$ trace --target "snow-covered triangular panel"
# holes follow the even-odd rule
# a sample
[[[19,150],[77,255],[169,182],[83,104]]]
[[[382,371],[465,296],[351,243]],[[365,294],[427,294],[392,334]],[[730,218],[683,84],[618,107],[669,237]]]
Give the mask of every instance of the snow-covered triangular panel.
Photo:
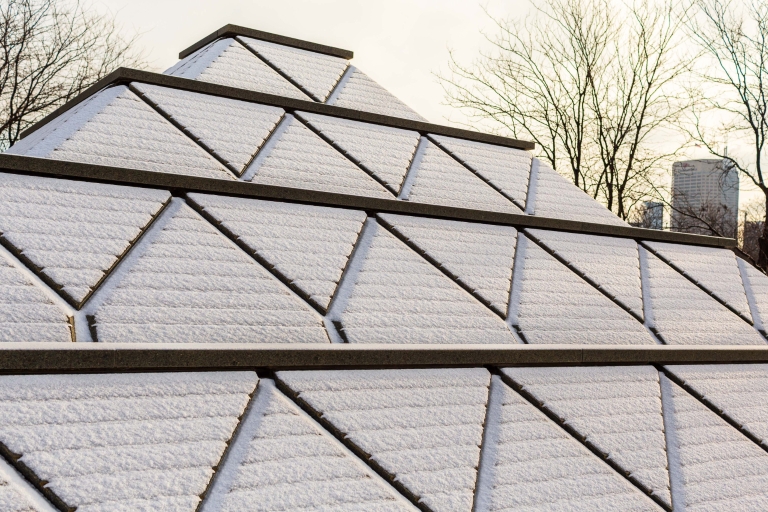
[[[738,265],[750,308],[755,328],[765,333],[768,323],[768,276],[741,258],[737,258]]]
[[[510,201],[487,184],[428,139],[423,139],[416,154],[409,174],[406,179],[401,197],[412,202],[434,204],[490,211],[495,211],[520,214],[521,210]]]
[[[46,490],[57,497],[72,510],[83,512],[126,510],[194,510],[207,486],[256,384],[257,378],[253,372],[235,372],[227,373],[199,372],[183,373],[6,376],[0,377],[0,442],[43,482]]]
[[[351,66],[337,86],[337,90],[328,98],[327,103],[339,107],[365,111],[373,113],[418,121],[427,121],[396,97],[357,68]]]
[[[307,404],[416,497],[427,507],[435,512],[471,510],[488,393],[489,373],[482,369],[420,369],[416,370],[380,370],[279,372],[278,377]]]
[[[331,310],[332,320],[340,320],[347,339],[355,343],[440,343],[451,344],[484,343],[516,343],[514,337],[501,319],[454,282],[374,221],[368,220],[354,256]]]
[[[529,343],[568,344],[655,344],[654,340],[640,322],[544,250],[523,235],[519,235],[515,262],[510,310],[508,321],[519,329]]]
[[[286,115],[267,143],[246,171],[243,178],[253,182],[280,186],[392,199],[392,194],[352,162],[291,115]]]
[[[766,452],[684,390],[662,375],[661,384],[667,441],[670,463],[670,474],[674,510],[696,511],[715,510],[764,510],[768,504],[766,493],[768,486],[768,456]]]
[[[115,86],[101,91],[16,143],[6,153],[126,168],[132,168],[157,172],[224,179],[233,179],[232,174],[228,170],[132,92],[125,86]]]
[[[646,241],[642,243],[648,247],[656,254],[668,262],[736,311],[747,319],[751,319],[750,311],[735,254],[731,250],[711,247],[707,247]]]
[[[379,218],[385,223],[418,248],[420,252],[439,265],[472,291],[479,298],[500,315],[505,316],[507,311],[517,233],[515,229],[509,226],[502,226],[386,214],[380,214]]]
[[[202,143],[226,163],[234,173],[241,174],[279,121],[285,111],[279,108],[220,97],[138,83],[133,83],[132,87],[186,130],[189,135]]]
[[[502,382],[497,375],[492,380],[474,511],[481,512],[508,510],[610,510],[657,511],[662,510],[653,501],[529,403]]]
[[[524,209],[525,205],[532,158],[531,153],[523,150],[437,135],[429,135],[443,148],[464,163],[513,200],[520,207]]]
[[[227,230],[305,293],[307,298],[323,309],[327,308],[366,218],[366,214],[360,211],[197,194],[189,194],[190,198]]]
[[[304,119],[316,130],[343,150],[345,154],[365,168],[387,186],[393,194],[398,195],[419,141],[420,135],[416,132],[367,123],[300,112],[300,117]]]
[[[543,406],[580,434],[584,439],[635,479],[649,492],[671,507],[666,449],[658,373],[652,366],[628,366],[624,367],[571,367],[506,368],[501,371],[537,400]]]
[[[627,226],[627,224],[602,205],[538,159],[533,159],[526,208],[526,213],[538,216],[593,223]]]
[[[660,333],[666,343],[671,344],[696,345],[741,345],[750,344],[761,345],[765,342],[755,329],[742,319],[719,303],[702,290],[645,248],[640,247],[641,263],[641,270],[643,274],[646,324]]]
[[[99,341],[116,342],[186,343],[322,343],[328,341],[319,315],[249,256],[180,200],[174,200],[146,237],[127,257],[94,298],[95,325]]]
[[[273,380],[264,379],[259,382],[259,388],[223,463],[218,470],[216,479],[202,508],[202,512],[236,512],[250,510],[411,510],[415,508],[388,485],[366,465],[276,389]]]
[[[241,42],[275,67],[310,94],[315,101],[324,102],[338,82],[348,65],[348,61],[342,58],[245,37],[237,37]]]
[[[585,276],[618,302],[629,309],[640,318],[643,318],[643,302],[638,249],[636,242],[632,239],[609,237],[545,230],[529,229],[525,231],[552,252],[564,260],[581,274]]]
[[[0,510],[7,512],[54,512],[57,510],[13,468],[4,460],[0,460]]]
[[[311,99],[287,80],[248,50],[233,38],[225,38],[217,41],[199,50],[167,70],[165,74],[259,92],[305,100]]]
[[[22,258],[43,275],[78,307],[90,294],[170,199],[170,194],[166,191],[27,176],[0,174],[0,233]]]

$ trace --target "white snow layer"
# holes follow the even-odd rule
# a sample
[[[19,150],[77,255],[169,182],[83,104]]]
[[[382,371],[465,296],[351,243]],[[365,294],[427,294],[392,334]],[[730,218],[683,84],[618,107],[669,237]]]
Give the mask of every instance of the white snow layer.
[[[6,153],[118,167],[222,179],[233,179],[228,170],[132,92],[125,86],[116,86],[102,90],[12,146]]]
[[[27,482],[4,460],[0,459],[0,510],[4,512],[56,512],[56,509],[40,495],[41,494]]]
[[[626,226],[628,225],[613,213],[541,161],[535,159],[532,167],[531,180],[526,206],[526,213],[538,216],[593,223]]]
[[[627,366],[623,367],[523,368],[509,368],[501,370],[512,380],[532,395],[546,408],[571,427],[606,456],[671,507],[665,438],[658,373],[652,366]]]
[[[640,270],[646,273],[645,283],[647,287],[646,320],[650,326],[658,330],[666,343],[671,344],[698,345],[725,345],[764,344],[765,342],[755,329],[653,254],[641,247],[640,251],[644,253],[645,267]],[[647,314],[649,307],[653,315]]]
[[[42,480],[47,482],[46,487],[79,512],[146,510],[194,510],[218,463],[257,382],[253,372],[199,373],[0,376],[0,441]]]
[[[418,121],[427,121],[425,119],[364,73],[358,69],[354,68],[348,72],[349,74],[344,83],[339,85],[341,88],[338,95],[334,94],[335,100],[328,103],[339,107],[365,111],[373,113]]]
[[[739,258],[738,259],[738,264],[740,268],[741,275],[749,303],[752,317],[756,328],[764,332],[768,323],[768,277],[749,263]]]
[[[410,173],[414,173],[410,193],[405,199],[412,202],[434,204],[490,211],[495,211],[521,214],[520,209],[445,152],[431,141],[426,140],[416,156]]]
[[[337,428],[354,444],[435,512],[471,510],[488,393],[489,373],[482,369],[420,369],[413,370],[303,371],[277,373],[279,378],[283,381],[319,414]]]
[[[418,132],[404,130],[378,125],[307,113],[299,112],[299,116],[342,149],[349,157],[363,166],[386,185],[394,194],[398,194],[419,141],[420,136]]]
[[[242,101],[138,83],[131,85],[167,115],[178,123],[195,139],[200,141],[225,162],[239,175],[257,152],[285,112],[279,108]]]
[[[200,206],[226,229],[304,292],[313,301],[323,309],[327,308],[366,218],[366,214],[360,211],[197,194],[189,194],[189,198]]]
[[[144,342],[161,343],[188,342],[213,343],[217,342],[272,343],[328,342],[320,316],[239,248],[191,209],[182,203],[173,203],[159,222],[169,219],[162,229],[157,228],[148,241],[141,244],[110,280],[103,305],[96,311],[95,320],[99,340],[111,342]]]
[[[475,293],[496,312],[505,317],[507,311],[515,249],[517,231],[509,226],[502,226],[387,214],[379,214],[380,219],[411,242],[420,250]]]
[[[523,235],[519,235],[514,271],[509,323],[518,326],[529,343],[570,344],[651,344],[655,343],[642,324],[567,267]]]
[[[343,331],[350,342],[361,343],[517,343],[501,319],[459,286],[382,227],[374,222],[370,226],[369,239],[360,241],[371,245],[357,250],[353,264],[358,272],[354,278],[354,286],[341,313]]]
[[[529,177],[532,159],[531,153],[523,150],[437,135],[429,135],[441,146],[507,195],[517,202],[518,206],[525,207]]]
[[[700,511],[765,510],[768,506],[768,454],[685,391],[662,375],[661,384],[668,448],[670,455],[670,473],[672,484],[672,497],[675,511]]]
[[[342,58],[245,37],[237,36],[240,41],[278,69],[311,94],[314,100],[321,102],[325,101],[341,77],[348,65],[348,61]]]
[[[62,292],[79,305],[86,298],[142,232],[171,196],[166,191],[27,176],[0,174],[0,234],[41,272],[60,287]]]
[[[392,194],[339,152],[304,125],[293,116],[286,116],[278,131],[253,162],[246,174],[255,173],[251,181],[264,184],[392,199]]]
[[[225,38],[217,41],[199,50],[167,70],[165,74],[259,92],[298,99],[310,100],[310,98],[253,54],[232,38]]]
[[[639,318],[643,318],[643,304],[639,257],[637,243],[631,239],[609,237],[534,229],[525,230],[550,250],[566,261],[574,268],[590,279],[609,295],[635,313]]]
[[[646,241],[642,242],[653,251],[676,267],[704,288],[747,318],[751,318],[750,311],[735,255],[731,250],[719,248]]]
[[[503,510],[520,510],[543,511],[555,510],[584,511],[604,510],[639,511],[662,510],[655,503],[533,406],[504,384],[497,375],[492,378],[488,415],[483,443],[475,511],[480,512]]]
[[[362,462],[275,388],[273,380],[260,380],[254,400],[220,469],[203,507],[202,512],[304,510],[358,510],[374,511],[413,510],[412,506]]]

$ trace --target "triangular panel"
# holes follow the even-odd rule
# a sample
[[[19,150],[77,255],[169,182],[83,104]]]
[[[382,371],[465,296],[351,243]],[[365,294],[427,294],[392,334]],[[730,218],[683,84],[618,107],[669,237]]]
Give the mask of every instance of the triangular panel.
[[[766,333],[768,322],[768,276],[743,259],[739,258],[737,260],[748,301],[755,328]]]
[[[339,90],[328,99],[328,103],[339,107],[365,111],[373,113],[418,121],[425,121],[425,119],[357,68],[352,67],[346,74],[338,86]]]

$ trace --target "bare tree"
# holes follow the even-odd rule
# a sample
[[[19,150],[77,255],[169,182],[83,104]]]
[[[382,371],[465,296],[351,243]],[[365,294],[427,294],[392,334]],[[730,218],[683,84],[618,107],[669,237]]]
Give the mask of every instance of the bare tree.
[[[43,116],[79,93],[119,66],[144,67],[143,54],[135,50],[136,36],[126,38],[122,36],[114,18],[89,11],[79,3],[72,4],[61,0],[0,0],[0,112],[0,149],[6,148],[17,140],[21,132]]]

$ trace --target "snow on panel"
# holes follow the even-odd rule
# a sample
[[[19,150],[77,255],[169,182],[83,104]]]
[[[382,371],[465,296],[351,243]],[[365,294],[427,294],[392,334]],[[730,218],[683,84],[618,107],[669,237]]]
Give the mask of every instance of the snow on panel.
[[[519,327],[529,343],[570,344],[651,344],[655,343],[642,324],[588,283],[537,245],[521,235],[519,236],[514,273],[509,322]]]
[[[423,153],[417,154],[410,172],[415,173],[409,195],[405,199],[412,202],[434,204],[475,209],[480,210],[514,213],[521,213],[520,209],[437,146],[429,140],[423,144]]]
[[[532,159],[531,153],[527,151],[501,146],[437,135],[429,135],[441,146],[515,201],[518,206],[525,207],[528,183]]]
[[[751,318],[750,311],[735,255],[731,250],[719,248],[646,241],[642,242],[655,253],[670,263],[714,295],[747,318]]]
[[[56,509],[13,468],[4,460],[0,459],[0,509],[4,512],[56,512]]]
[[[344,305],[340,306],[343,331],[349,341],[356,343],[458,343],[517,343],[501,319],[446,276],[382,227],[374,222],[365,227],[366,231],[360,242],[355,261],[350,265],[357,272],[349,286],[354,286]]]
[[[768,506],[768,496],[765,491],[768,486],[768,455],[765,451],[719,417],[691,395],[662,375],[661,386],[668,448],[670,456],[670,475],[672,483],[672,497],[675,510],[684,510],[688,512],[722,510],[765,510]]]
[[[217,41],[199,50],[165,72],[170,75],[264,93],[304,100],[311,99],[269,66],[232,38],[225,38]]]
[[[413,510],[412,506],[400,496],[369,468],[275,388],[272,380],[261,380],[255,398],[223,463],[202,509],[203,512],[237,512],[249,510],[368,510],[372,511]]]
[[[316,101],[324,102],[338,82],[348,65],[348,61],[346,59],[245,37],[238,37],[244,44],[278,69],[311,94]]]
[[[101,91],[15,144],[6,153],[110,166],[174,174],[180,174],[223,179],[233,179],[231,173],[212,157],[132,92],[125,86],[115,86]]]
[[[50,280],[58,285],[62,293],[78,306],[83,302],[139,236],[170,198],[170,194],[166,191],[27,176],[0,174],[0,233],[20,254]]]
[[[387,186],[394,194],[398,194],[419,141],[420,135],[416,132],[367,123],[300,112],[300,117],[304,119],[313,127],[343,150],[349,157],[363,166]]]
[[[640,511],[662,510],[653,501],[617,473],[533,406],[504,384],[497,375],[492,379],[475,510],[479,512],[503,510],[558,510],[581,511],[604,510]]]
[[[765,342],[755,329],[653,254],[641,247],[641,271],[645,273],[644,284],[647,288],[646,293],[646,322],[660,333],[667,344],[699,345],[727,345],[764,344]]]
[[[141,246],[106,284],[105,300],[95,313],[95,323],[99,341],[117,342],[188,343],[240,342],[245,343],[319,343],[328,342],[320,317],[304,302],[294,295],[281,283],[189,207],[179,202],[174,202],[161,220],[170,219],[161,227],[155,227],[149,241]]]
[[[738,257],[738,263],[750,308],[755,328],[764,332],[768,323],[768,277],[752,265]]]
[[[638,248],[636,242],[631,239],[609,237],[534,229],[528,229],[526,232],[581,273],[587,277],[609,295],[628,308],[640,318],[643,318],[643,305]]]
[[[501,370],[518,385],[532,395],[546,408],[575,430],[592,445],[630,474],[649,491],[671,507],[665,438],[658,373],[652,366],[628,366],[624,367],[520,368],[509,368]]]
[[[6,376],[0,377],[0,441],[44,482],[45,486],[69,506],[81,512],[143,510],[194,510],[218,463],[257,382],[256,374],[249,372],[212,373],[193,373]]]
[[[471,510],[488,393],[489,373],[482,369],[419,369],[413,370],[302,371],[278,373],[278,378],[285,382],[306,403],[418,498],[420,502],[436,512]]]
[[[509,226],[502,226],[386,214],[380,214],[379,218],[438,264],[475,293],[495,311],[501,315],[506,316],[510,289],[517,231]]]
[[[354,67],[340,85],[340,91],[329,99],[328,103],[339,107],[365,111],[373,113],[418,121],[426,121],[425,119],[364,73]]]
[[[131,85],[169,116],[186,129],[191,136],[205,145],[240,175],[284,114],[284,110],[279,108],[242,101],[138,83]]]
[[[253,162],[246,174],[256,173],[250,181],[266,184],[355,195],[378,197],[392,199],[392,194],[339,152],[294,117],[287,115],[278,130],[267,145]]]
[[[197,194],[189,194],[190,199],[199,205],[226,229],[304,292],[313,301],[323,309],[327,308],[366,218],[365,212],[322,207]]]

